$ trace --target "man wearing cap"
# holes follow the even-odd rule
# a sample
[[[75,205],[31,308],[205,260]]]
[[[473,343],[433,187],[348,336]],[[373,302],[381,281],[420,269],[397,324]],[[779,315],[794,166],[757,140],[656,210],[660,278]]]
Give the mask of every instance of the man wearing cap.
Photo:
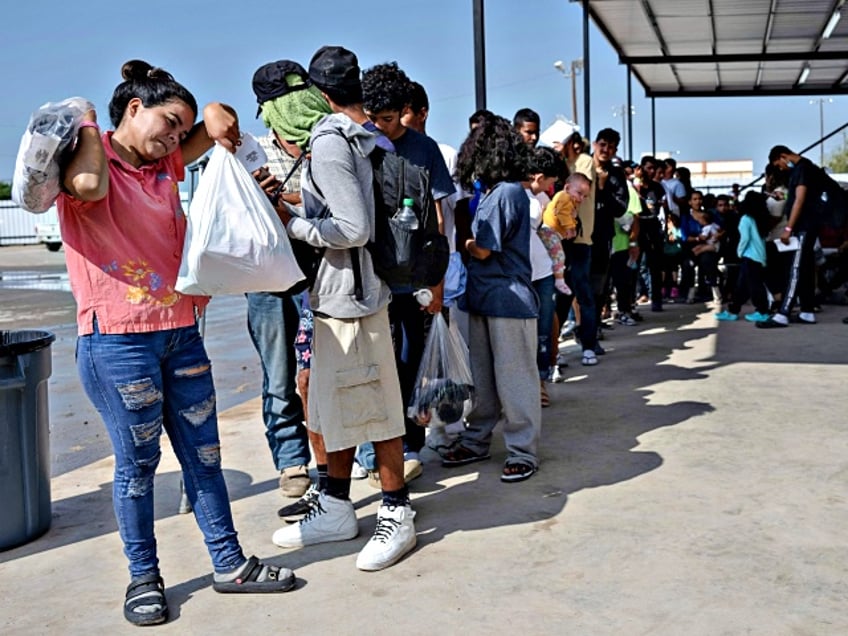
[[[279,487],[284,497],[299,498],[305,494],[310,484],[308,469],[310,453],[301,400],[295,392],[296,365],[293,345],[300,317],[300,296],[282,292],[257,292],[246,294],[248,303],[248,330],[261,362],[263,374],[262,407],[267,439],[276,468],[280,472]],[[308,130],[330,110],[317,88],[310,88],[306,72],[301,65],[292,61],[282,60],[261,66],[254,75],[252,84],[259,106],[256,116],[260,115],[270,133],[258,139],[268,158],[267,168],[259,178],[266,189],[271,189],[291,175],[284,187],[282,198],[292,204],[300,204],[300,169],[295,162],[308,142]]]
[[[285,548],[352,539],[358,534],[357,518],[349,497],[355,446],[368,440],[374,443],[382,490],[382,504],[378,509],[375,533],[357,556],[359,570],[381,570],[395,563],[416,546],[416,538],[408,492],[403,477],[403,406],[390,333],[387,308],[391,295],[387,285],[375,274],[366,243],[375,238],[375,213],[372,170],[369,155],[377,143],[377,136],[366,129],[357,56],[343,47],[327,46],[317,50],[309,66],[309,79],[321,92],[334,113],[322,119],[312,130],[310,141],[312,156],[302,182],[304,217],[292,216],[284,205],[277,208],[290,236],[326,250],[309,297],[314,314],[314,330],[310,393],[321,397],[308,400],[308,427],[323,436],[328,458],[327,489],[319,495],[311,510],[299,523],[275,531],[273,543]],[[353,270],[357,259],[361,277],[361,294],[355,293]],[[318,218],[316,211],[328,208],[330,216]]]

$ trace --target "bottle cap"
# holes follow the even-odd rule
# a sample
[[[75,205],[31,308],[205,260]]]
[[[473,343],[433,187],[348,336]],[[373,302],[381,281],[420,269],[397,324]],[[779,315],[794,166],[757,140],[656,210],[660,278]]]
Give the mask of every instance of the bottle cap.
[[[429,288],[423,288],[414,292],[413,294],[419,304],[425,307],[429,306],[433,299],[433,295]]]
[[[404,198],[402,204],[403,202],[403,206],[408,207],[413,207],[414,203],[414,199],[410,198]]]

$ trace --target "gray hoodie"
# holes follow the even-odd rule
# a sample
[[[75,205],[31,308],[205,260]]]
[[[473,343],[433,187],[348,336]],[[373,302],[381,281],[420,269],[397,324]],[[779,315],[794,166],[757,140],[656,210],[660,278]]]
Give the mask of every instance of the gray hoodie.
[[[375,237],[375,216],[372,167],[368,156],[375,146],[376,136],[344,115],[338,113],[324,117],[313,129],[310,142],[312,156],[303,173],[302,192],[305,218],[293,217],[287,228],[289,235],[312,245],[326,248],[310,297],[310,303],[313,310],[335,318],[355,318],[371,315],[389,303],[391,296],[388,286],[375,275],[370,254],[363,246]],[[358,250],[362,280],[363,298],[358,301],[354,295],[354,279],[350,253],[352,249]],[[327,218],[315,218],[326,205],[332,215]]]

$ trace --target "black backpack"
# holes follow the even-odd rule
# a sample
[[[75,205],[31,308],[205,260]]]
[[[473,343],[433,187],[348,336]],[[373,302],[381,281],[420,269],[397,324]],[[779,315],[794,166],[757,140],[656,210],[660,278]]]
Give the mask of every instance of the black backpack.
[[[375,240],[366,246],[372,257],[375,273],[393,289],[411,286],[415,288],[434,286],[441,282],[447,269],[449,258],[448,239],[439,232],[437,211],[430,186],[429,174],[427,170],[394,153],[376,147],[370,154],[374,177],[375,217],[376,221]],[[396,221],[394,217],[402,207],[404,198],[413,200],[412,208],[419,222],[417,230],[409,230],[407,226]]]
[[[437,214],[429,183],[429,172],[394,153],[375,147],[369,155],[372,164],[375,211],[375,240],[367,242],[366,247],[371,255],[375,272],[390,288],[435,286],[442,280],[447,269],[449,257],[448,239],[439,232]],[[290,290],[296,292],[313,286],[325,249],[317,248],[296,239],[290,241],[297,262],[306,278]],[[311,176],[310,164],[307,163],[306,171],[318,197],[308,207],[305,202],[310,193],[304,191],[304,209],[310,209],[310,218],[328,218],[330,212],[319,186]],[[393,217],[402,207],[404,198],[413,199],[413,209],[419,221],[418,228],[411,231],[405,226],[395,221]],[[351,254],[356,298],[360,300],[364,297],[358,250],[352,249]]]

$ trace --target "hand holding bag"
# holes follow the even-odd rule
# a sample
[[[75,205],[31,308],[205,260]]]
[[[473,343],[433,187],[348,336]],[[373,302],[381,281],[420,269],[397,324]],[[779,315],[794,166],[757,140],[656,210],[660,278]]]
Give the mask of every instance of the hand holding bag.
[[[74,97],[55,103],[46,103],[33,113],[21,140],[16,160],[11,195],[14,202],[25,210],[35,213],[43,213],[53,205],[61,191],[61,172],[71,153],[84,115],[95,107],[92,103],[80,97]]]
[[[426,343],[413,392],[407,411],[407,416],[424,426],[443,426],[463,419],[472,409],[475,392],[470,367],[468,348],[454,323],[449,327],[441,313],[436,313],[433,319]]]
[[[233,294],[260,291],[287,291],[304,277],[295,260],[285,228],[265,193],[237,158],[223,147],[216,144],[189,208],[188,224],[176,289],[182,293],[197,295]]]

